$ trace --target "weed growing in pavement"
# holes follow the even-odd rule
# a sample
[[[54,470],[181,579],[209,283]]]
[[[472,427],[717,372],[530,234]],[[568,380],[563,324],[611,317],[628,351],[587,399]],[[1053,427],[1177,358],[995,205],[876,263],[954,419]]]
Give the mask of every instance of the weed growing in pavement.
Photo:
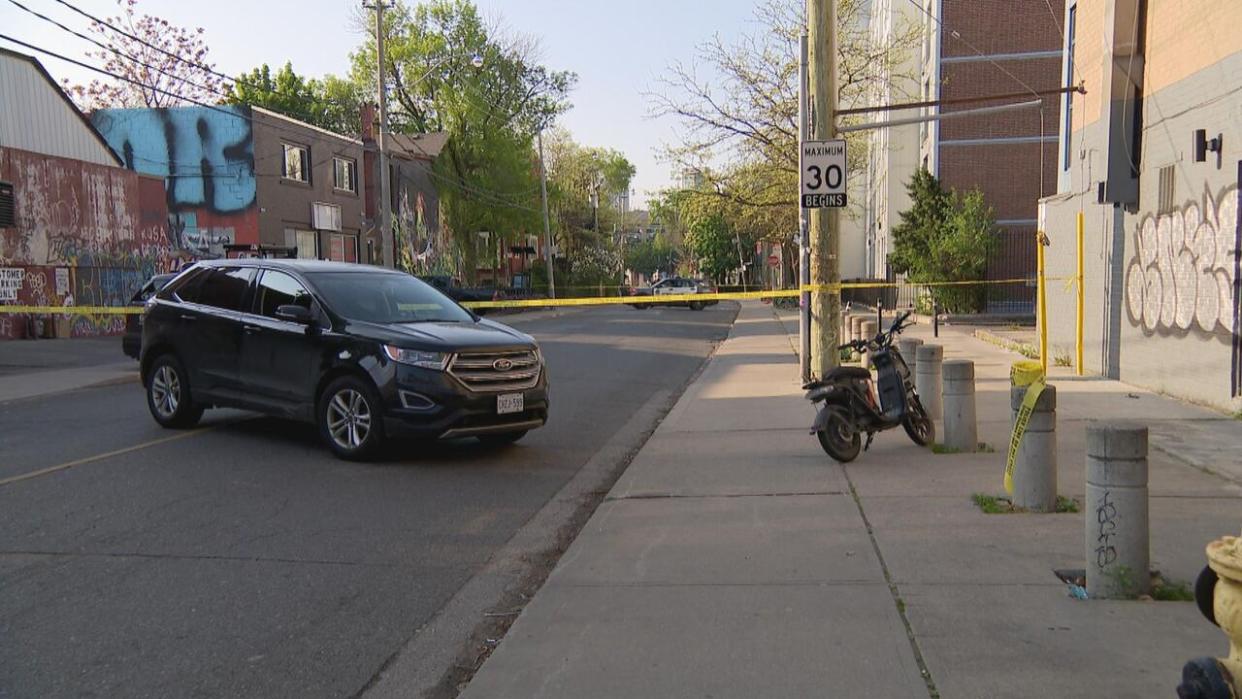
[[[941,443],[933,443],[930,450],[935,454],[954,454],[963,453],[961,450]],[[981,441],[977,446],[975,453],[995,453],[995,449],[990,445]]]
[[[971,495],[972,502],[986,514],[1015,514],[1029,512],[1024,508],[1015,507],[1010,499],[1004,496],[994,496],[981,493],[975,493]],[[1054,510],[1055,513],[1074,513],[1079,512],[1079,505],[1075,499],[1063,496],[1058,496]]]
[[[1054,353],[1054,365],[1060,367],[1073,367],[1073,360],[1068,351],[1059,349]]]
[[[1160,578],[1151,590],[1151,596],[1154,600],[1161,601],[1194,601],[1194,595],[1193,590],[1189,584],[1181,581],[1176,582],[1172,581],[1167,581],[1162,578]]]
[[[980,493],[974,493],[971,497],[974,504],[980,508],[985,514],[1004,514],[1012,511],[1012,507],[1010,503],[993,496]]]

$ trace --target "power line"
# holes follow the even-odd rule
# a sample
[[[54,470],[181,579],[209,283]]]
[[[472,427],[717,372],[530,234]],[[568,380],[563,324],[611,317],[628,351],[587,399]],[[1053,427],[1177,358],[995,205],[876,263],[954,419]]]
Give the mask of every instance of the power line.
[[[104,26],[120,34],[140,43],[169,57],[220,77],[231,82],[234,78],[216,70],[210,66],[191,60],[166,50],[149,42],[79,8],[65,0],[54,0],[60,4],[100,25]]]
[[[163,89],[126,76],[115,73],[67,56],[29,43],[1,33],[0,39],[100,74],[160,93],[233,118],[243,120],[253,125],[256,121],[254,115],[250,116]],[[273,123],[263,122],[266,126],[300,138],[305,136],[304,131],[296,130],[292,127],[278,122]],[[331,132],[305,123],[306,127],[321,130],[343,139],[355,141],[347,136]],[[277,112],[272,112],[282,118],[293,119]],[[249,105],[236,105],[240,107]]]
[[[0,39],[89,70],[101,74],[161,93],[222,114],[234,118],[244,120],[253,124],[255,120],[253,116],[248,116],[194,99],[186,97],[92,65],[1,33]],[[426,171],[432,176],[464,191],[470,192],[486,199],[493,199],[487,203],[515,208],[537,213],[534,208],[501,199],[499,193],[476,188],[443,176],[430,169]],[[280,124],[265,124],[277,130],[303,137],[304,133]],[[170,166],[174,163],[161,163]],[[326,163],[325,159],[318,164]]]
[[[93,38],[79,32],[61,23],[56,20],[29,8],[16,0],[7,0],[13,5],[32,15],[56,26],[64,31],[145,68],[158,72],[168,77],[204,91],[226,98],[230,96],[213,88],[194,82],[187,78],[175,75],[159,67],[147,63],[116,48],[107,45]]]

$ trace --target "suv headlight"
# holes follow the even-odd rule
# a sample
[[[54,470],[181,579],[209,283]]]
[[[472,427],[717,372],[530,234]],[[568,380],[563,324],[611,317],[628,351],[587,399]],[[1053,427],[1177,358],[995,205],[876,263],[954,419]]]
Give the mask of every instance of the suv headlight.
[[[397,347],[390,345],[384,345],[384,350],[387,356],[393,361],[432,370],[444,370],[447,366],[450,356],[446,353],[416,350]]]

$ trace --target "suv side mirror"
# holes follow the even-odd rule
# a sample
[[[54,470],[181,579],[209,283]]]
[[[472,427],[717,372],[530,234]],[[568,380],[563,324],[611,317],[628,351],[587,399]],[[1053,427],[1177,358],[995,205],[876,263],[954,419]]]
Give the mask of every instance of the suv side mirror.
[[[313,323],[313,316],[310,309],[302,306],[291,304],[280,305],[276,310],[275,316],[279,319],[306,325]]]

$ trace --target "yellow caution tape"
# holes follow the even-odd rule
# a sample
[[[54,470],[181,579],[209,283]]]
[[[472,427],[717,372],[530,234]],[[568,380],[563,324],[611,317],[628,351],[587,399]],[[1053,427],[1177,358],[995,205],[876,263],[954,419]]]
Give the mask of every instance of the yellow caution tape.
[[[37,306],[18,305],[2,305],[0,309],[0,314],[28,314],[51,315],[141,315],[144,311],[144,307],[128,306]]]
[[[933,282],[852,282],[829,284],[811,284],[795,289],[693,294],[669,294],[654,296],[615,296],[554,299],[531,299],[464,302],[463,306],[473,309],[535,308],[579,306],[679,304],[693,302],[709,302],[727,300],[749,300],[799,297],[802,293],[837,293],[846,289],[864,289],[895,288],[903,286],[929,287],[1012,284],[1034,282],[1028,278]],[[81,315],[141,315],[145,309],[135,306],[54,306],[0,305],[0,314]]]
[[[1013,476],[1017,452],[1019,448],[1035,406],[1046,385],[1045,377],[1040,361],[1022,360],[1013,364],[1011,368],[1011,380],[1014,386],[1027,388],[1015,422],[1009,446],[1004,477],[1004,486],[1007,493],[1012,496],[1013,492]]]

